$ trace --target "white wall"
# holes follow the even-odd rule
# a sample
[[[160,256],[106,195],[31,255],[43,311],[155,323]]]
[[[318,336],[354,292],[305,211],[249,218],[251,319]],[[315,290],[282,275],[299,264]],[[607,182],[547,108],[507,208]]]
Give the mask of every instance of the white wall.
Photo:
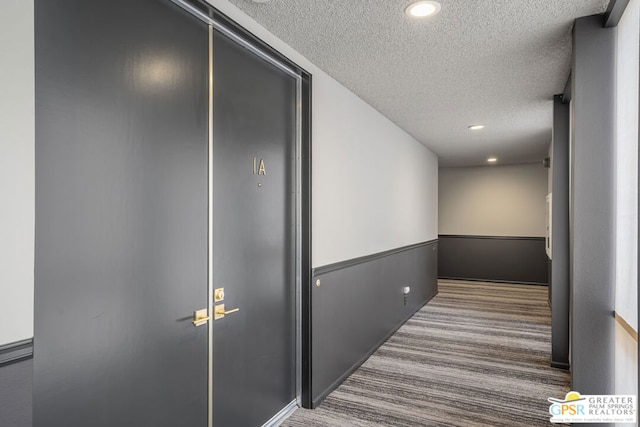
[[[615,327],[615,394],[637,395],[638,389],[638,344],[626,330],[616,320]],[[621,426],[627,424],[620,423],[616,424]]]
[[[545,199],[547,192],[548,171],[541,162],[535,164],[457,168],[441,168],[439,178],[439,234],[529,237],[545,237]]]
[[[638,196],[638,122],[639,28],[639,0],[630,1],[618,26],[616,80],[617,91],[616,102],[617,113],[616,134],[616,293],[615,310],[621,316],[637,331],[637,276]]]
[[[437,158],[434,154],[379,113],[226,0],[208,0],[211,4],[311,73],[313,77],[313,133],[312,236],[313,268],[415,243],[436,239],[438,219],[437,204],[438,179]]]
[[[638,288],[637,262],[638,258],[638,198],[638,146],[639,70],[640,0],[630,0],[618,26],[616,57],[616,196],[616,268],[615,291],[615,310],[637,333],[638,329],[637,292]],[[638,362],[637,343],[625,329],[616,321],[615,346],[615,393],[620,394],[638,394]]]
[[[33,0],[1,0],[0,5],[0,219],[0,345],[31,338],[33,333],[34,209],[34,65]]]
[[[438,171],[437,157],[428,150],[330,78],[314,74],[314,127],[317,131],[313,136],[313,265],[318,266],[437,238],[437,193]]]

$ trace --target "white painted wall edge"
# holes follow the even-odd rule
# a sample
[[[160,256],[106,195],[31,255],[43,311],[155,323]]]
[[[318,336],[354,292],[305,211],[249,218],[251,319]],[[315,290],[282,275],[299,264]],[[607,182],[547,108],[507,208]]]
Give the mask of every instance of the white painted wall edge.
[[[638,332],[638,313],[637,306],[638,276],[637,272],[638,248],[638,140],[639,65],[640,0],[631,0],[627,6],[618,26],[616,58],[616,160],[616,271],[615,306],[616,312]]]
[[[616,320],[615,325],[615,394],[638,395],[638,347],[637,343],[627,331]]]
[[[2,61],[0,68],[0,345],[31,338],[33,334],[34,231],[35,168],[34,163],[35,118],[34,35],[34,14],[33,0],[1,0],[0,5],[0,57]]]

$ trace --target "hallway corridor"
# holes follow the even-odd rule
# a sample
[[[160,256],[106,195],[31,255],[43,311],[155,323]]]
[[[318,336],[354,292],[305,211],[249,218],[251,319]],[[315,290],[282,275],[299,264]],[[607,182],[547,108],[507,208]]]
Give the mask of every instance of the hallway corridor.
[[[315,410],[299,409],[281,425],[289,427],[328,426],[488,426],[549,426],[548,397],[562,398],[569,389],[569,373],[549,367],[551,331],[546,287],[458,281],[439,281],[439,294],[405,324]]]

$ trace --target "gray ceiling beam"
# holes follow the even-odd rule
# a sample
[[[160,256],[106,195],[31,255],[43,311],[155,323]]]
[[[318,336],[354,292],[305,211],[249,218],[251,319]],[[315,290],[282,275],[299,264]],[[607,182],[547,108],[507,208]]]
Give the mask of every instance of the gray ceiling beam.
[[[605,20],[604,27],[609,28],[617,26],[630,0],[611,0],[608,6],[607,10],[605,14]]]
[[[568,104],[571,100],[571,84],[572,78],[571,74],[570,74],[566,83],[562,95],[561,93],[562,101],[563,103]]]

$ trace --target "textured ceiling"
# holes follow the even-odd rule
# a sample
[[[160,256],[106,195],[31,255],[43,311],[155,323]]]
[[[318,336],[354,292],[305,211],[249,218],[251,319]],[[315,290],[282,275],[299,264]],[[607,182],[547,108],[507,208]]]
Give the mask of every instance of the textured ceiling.
[[[410,0],[272,0],[266,3],[257,3],[252,0],[229,0],[234,4],[436,153],[442,166],[462,166],[486,164],[486,157],[497,156],[500,164],[541,161],[545,157],[551,138],[552,96],[562,92],[570,72],[572,23],[575,18],[604,12],[609,0],[440,0],[442,11],[434,17],[422,19],[409,18],[403,11]],[[479,132],[466,129],[473,123],[482,123],[487,127]]]

